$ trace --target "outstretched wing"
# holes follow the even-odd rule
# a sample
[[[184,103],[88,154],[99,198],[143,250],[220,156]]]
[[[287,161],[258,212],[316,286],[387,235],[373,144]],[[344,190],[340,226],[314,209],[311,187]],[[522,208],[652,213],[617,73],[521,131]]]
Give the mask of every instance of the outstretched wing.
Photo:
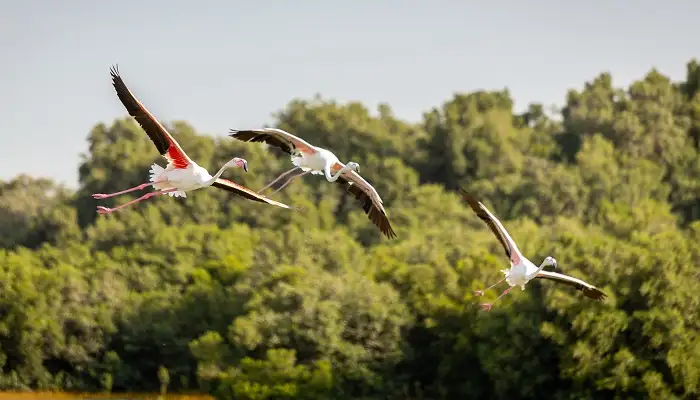
[[[391,226],[387,216],[381,199],[375,188],[354,171],[350,171],[343,174],[335,181],[345,187],[347,192],[351,194],[357,199],[370,220],[380,229],[380,231],[390,239],[395,238],[396,235]],[[339,162],[337,162],[331,168],[335,173],[346,166]]]
[[[291,209],[291,207],[285,204],[270,199],[263,195],[257,193],[241,185],[235,183],[229,180],[218,178],[212,185],[212,186],[232,192],[249,199],[252,200],[265,203],[283,208]]]
[[[460,193],[480,219],[486,223],[499,240],[504,248],[506,255],[514,265],[519,264],[521,255],[517,246],[507,231],[496,217],[480,202],[475,199],[467,192],[464,189],[460,188]]]
[[[582,280],[567,275],[541,270],[536,276],[536,278],[547,279],[566,284],[574,287],[578,290],[582,291],[585,296],[595,300],[602,300],[608,296],[599,289],[592,285]]]
[[[147,134],[154,144],[159,152],[164,157],[177,168],[186,168],[192,161],[186,154],[175,140],[163,126],[129,90],[118,73],[118,66],[114,66],[109,70],[112,77],[113,85],[120,100],[128,112],[137,122]]]
[[[302,139],[283,130],[275,128],[260,128],[262,129],[244,130],[237,130],[231,129],[229,136],[241,141],[248,142],[262,142],[277,147],[291,155],[297,154],[300,152],[310,154],[317,152],[312,145]]]

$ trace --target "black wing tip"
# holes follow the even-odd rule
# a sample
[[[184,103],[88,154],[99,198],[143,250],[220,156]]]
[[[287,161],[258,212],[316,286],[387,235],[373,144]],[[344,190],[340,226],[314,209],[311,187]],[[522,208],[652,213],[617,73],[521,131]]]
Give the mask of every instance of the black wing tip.
[[[472,194],[460,186],[458,189],[459,194],[471,205],[474,204],[481,204],[481,202],[477,200],[476,199]]]
[[[380,230],[387,238],[392,239],[396,238],[397,236],[390,223],[388,217],[383,209],[379,207],[373,203],[370,203],[368,208],[364,211],[370,219]]]
[[[372,221],[379,229],[383,235],[385,235],[389,239],[393,239],[397,237],[397,236],[386,216],[386,214],[382,213],[383,218],[378,221]]]
[[[268,204],[278,206],[278,207],[287,209],[298,212],[304,213],[308,211],[309,210],[305,207],[299,206],[291,206],[285,203],[280,202],[273,199],[262,194],[258,193],[261,197],[260,198]]]
[[[473,195],[462,187],[459,187],[458,190],[461,196],[462,195],[468,201],[477,201]]]
[[[126,86],[125,85],[120,75],[119,69],[117,64],[115,64],[110,67],[110,74],[112,79],[112,83],[114,87],[117,91],[118,93],[122,88],[123,90],[122,86]]]
[[[234,129],[229,129],[229,135],[227,136],[237,139],[245,141],[248,141],[254,138],[241,137],[241,135],[249,134],[254,132],[252,130]]]
[[[580,289],[584,294],[587,297],[597,301],[601,301],[601,302],[607,298],[608,297],[606,293],[605,293],[601,290],[593,286],[588,286],[590,287],[581,287]]]
[[[391,225],[385,212],[381,212],[384,217],[386,224],[385,230],[386,232],[385,233],[389,239],[393,239],[397,237],[397,236]]]
[[[397,237],[397,236],[390,223],[388,219],[388,218],[384,212],[382,212],[383,219],[379,221],[377,225],[385,236],[390,239],[393,239]]]
[[[113,64],[110,68],[110,73],[113,78],[117,78],[120,76],[119,72],[119,68],[118,64]]]

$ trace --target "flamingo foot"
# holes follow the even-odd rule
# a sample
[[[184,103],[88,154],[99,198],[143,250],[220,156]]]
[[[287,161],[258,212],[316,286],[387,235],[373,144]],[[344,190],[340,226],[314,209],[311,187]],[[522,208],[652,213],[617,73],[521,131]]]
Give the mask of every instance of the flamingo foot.
[[[491,310],[492,306],[492,304],[481,304],[482,309],[483,311],[487,311],[487,312]]]
[[[155,184],[155,182],[151,182],[149,183],[144,183],[135,187],[117,192],[109,194],[94,194],[91,196],[95,199],[103,199],[112,197],[127,193],[129,193],[138,190],[142,190],[146,188]]]
[[[97,210],[98,213],[103,215],[111,213],[116,210],[113,208],[109,208],[101,206],[99,206],[98,205]]]
[[[482,296],[484,295],[484,291],[482,290],[477,290],[474,292],[476,296]]]

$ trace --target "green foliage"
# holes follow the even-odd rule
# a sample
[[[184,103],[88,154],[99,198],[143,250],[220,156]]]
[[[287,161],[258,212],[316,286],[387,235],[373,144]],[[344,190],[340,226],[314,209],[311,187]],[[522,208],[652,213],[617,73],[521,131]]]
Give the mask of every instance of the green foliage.
[[[264,360],[258,360],[246,357],[241,360],[238,367],[231,368],[223,375],[219,389],[215,392],[219,398],[232,398],[246,400],[289,399],[302,398],[311,400],[328,398],[333,387],[333,376],[330,362],[323,360],[315,361],[313,366],[296,365],[295,351],[288,349],[269,349]]]
[[[691,60],[685,81],[674,83],[656,70],[626,88],[615,87],[611,76],[603,73],[570,94],[558,120],[536,103],[516,115],[508,90],[457,94],[413,125],[397,119],[384,103],[374,115],[359,103],[342,104],[320,98],[292,101],[275,116],[274,125],[334,151],[343,160],[360,162],[363,176],[379,190],[399,238],[390,241],[380,235],[351,197],[319,176],[305,176],[273,196],[305,211],[290,211],[249,201],[212,187],[191,193],[186,199],[154,198],[111,216],[97,216],[91,194],[113,192],[147,181],[150,163],[163,163],[146,135],[129,118],[95,126],[88,136],[89,149],[80,166],[80,188],[73,193],[48,180],[21,176],[0,185],[0,388],[9,390],[170,391],[204,390],[226,399],[336,399],[619,398],[690,399],[700,397],[700,282],[700,154],[700,66]],[[490,313],[480,312],[474,291],[497,281],[508,262],[494,236],[453,191],[458,187],[468,188],[500,217],[525,254],[537,263],[549,254],[557,258],[561,271],[597,285],[610,296],[604,303],[593,302],[567,286],[537,281],[504,297]],[[191,157],[212,171],[235,155],[248,159],[250,171],[230,170],[227,177],[256,190],[290,167],[288,156],[265,146],[198,134],[184,121],[167,124]],[[98,202],[107,205],[128,201],[127,195]],[[484,296],[493,300],[502,286]]]

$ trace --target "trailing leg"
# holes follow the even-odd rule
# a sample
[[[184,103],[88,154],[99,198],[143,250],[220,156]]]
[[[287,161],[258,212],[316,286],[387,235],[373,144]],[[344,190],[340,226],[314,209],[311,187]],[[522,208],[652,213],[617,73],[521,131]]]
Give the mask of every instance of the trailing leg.
[[[154,185],[154,182],[149,182],[151,183],[146,183],[121,191],[109,194],[93,194],[92,197],[96,199],[103,199],[116,196],[134,191],[138,190],[142,190],[150,186]]]
[[[257,193],[260,193],[284,177],[295,171],[299,169],[299,167],[295,167],[285,172],[278,176],[275,180],[271,182],[267,185],[258,191]]]
[[[285,183],[271,193],[272,194],[273,194],[281,190],[289,184],[293,179],[298,178],[310,172],[309,170],[298,175],[293,176],[289,178],[288,179]]]
[[[505,289],[503,293],[496,299],[495,298],[494,302],[490,303],[481,304],[482,309],[485,311],[490,311],[492,307],[493,303],[494,303],[498,300],[505,295],[509,293],[509,291],[514,287],[510,287],[506,289]]]
[[[482,290],[478,290],[474,293],[478,296],[482,296],[486,290],[488,290],[503,282],[507,278],[503,278],[503,279],[490,286],[489,287]]]
[[[154,192],[150,192],[136,199],[114,208],[110,208],[99,206],[97,208],[99,214],[108,214],[121,209],[128,206],[155,196],[162,195],[179,190],[175,188]]]

